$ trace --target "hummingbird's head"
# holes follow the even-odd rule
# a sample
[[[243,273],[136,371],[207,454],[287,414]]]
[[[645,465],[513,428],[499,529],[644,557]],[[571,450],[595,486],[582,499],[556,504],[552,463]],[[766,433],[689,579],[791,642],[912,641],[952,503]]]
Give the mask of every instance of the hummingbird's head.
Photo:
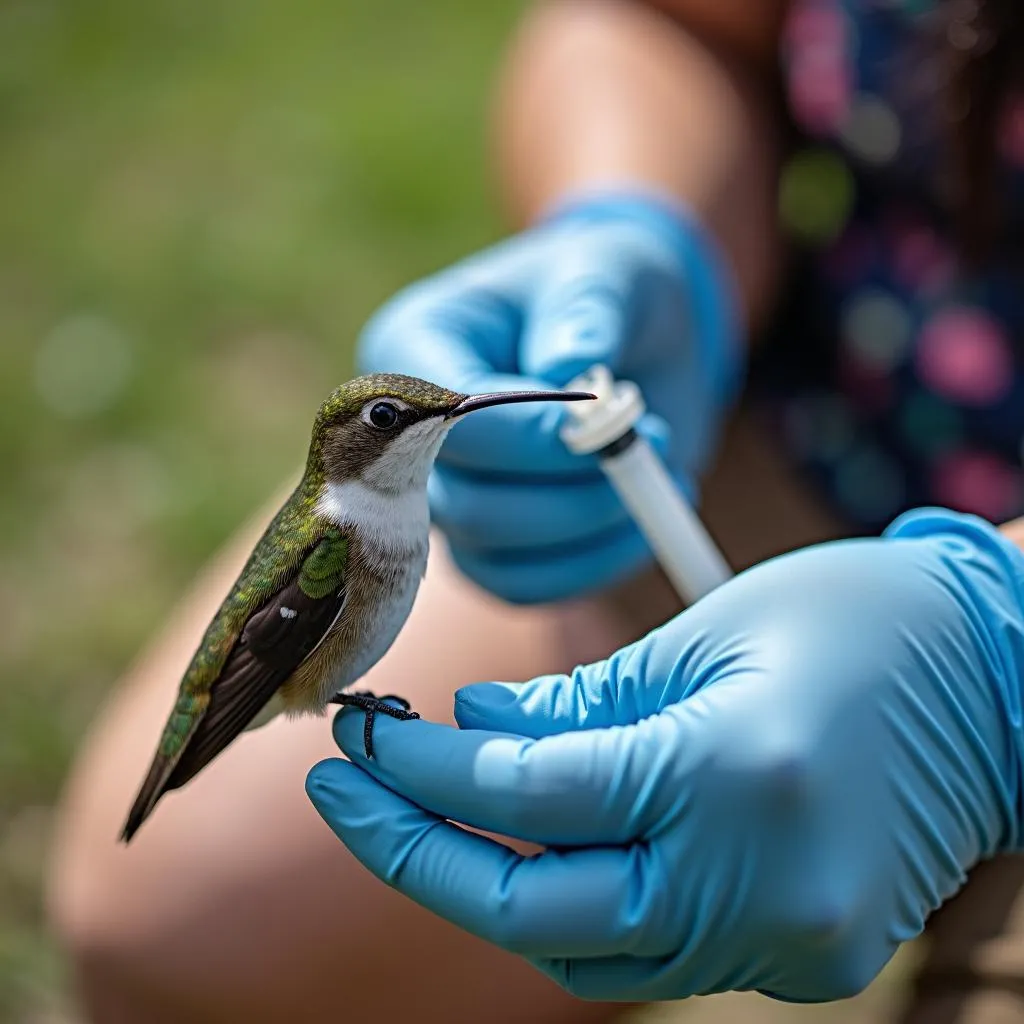
[[[321,467],[327,482],[341,482],[356,479],[380,491],[401,491],[414,487],[425,487],[434,460],[449,429],[466,413],[495,405],[526,401],[591,399],[596,396],[581,392],[505,392],[472,396],[450,390],[421,379],[397,374],[372,374],[355,378],[337,387],[320,408],[314,426],[310,455]]]

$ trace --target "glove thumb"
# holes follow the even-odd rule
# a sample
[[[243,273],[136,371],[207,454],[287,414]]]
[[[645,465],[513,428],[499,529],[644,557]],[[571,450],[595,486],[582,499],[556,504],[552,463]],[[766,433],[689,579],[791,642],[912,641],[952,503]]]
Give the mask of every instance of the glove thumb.
[[[616,370],[629,335],[633,314],[632,273],[624,259],[600,245],[580,245],[568,249],[551,270],[536,294],[527,315],[520,356],[522,373],[562,386],[598,362]]]

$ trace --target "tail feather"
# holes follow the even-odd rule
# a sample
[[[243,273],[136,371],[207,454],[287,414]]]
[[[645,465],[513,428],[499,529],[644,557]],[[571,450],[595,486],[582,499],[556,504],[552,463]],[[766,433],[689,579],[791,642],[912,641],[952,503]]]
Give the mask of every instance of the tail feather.
[[[153,810],[160,799],[170,788],[167,783],[177,760],[158,754],[154,759],[130,810],[120,836],[123,843],[128,843]]]
[[[173,715],[166,728],[160,746],[169,738],[175,752],[171,757],[161,752],[156,754],[129,814],[121,834],[122,840],[127,843],[150,814],[165,793],[186,784],[239,736],[268,703],[290,671],[262,663],[246,646],[237,648],[223,669],[211,694],[203,699],[199,708],[191,707],[193,717],[184,735],[174,732],[176,723]]]

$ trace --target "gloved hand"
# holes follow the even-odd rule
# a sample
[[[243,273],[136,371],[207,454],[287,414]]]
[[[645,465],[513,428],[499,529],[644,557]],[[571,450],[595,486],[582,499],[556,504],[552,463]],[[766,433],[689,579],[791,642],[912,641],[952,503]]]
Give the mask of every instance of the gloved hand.
[[[458,729],[426,722],[377,721],[374,762],[363,757],[361,712],[342,711],[334,735],[352,764],[332,759],[313,767],[306,789],[324,819],[369,870],[417,902],[469,931],[522,955],[575,995],[590,999],[660,1000],[749,988],[790,1001],[824,1001],[854,995],[872,980],[901,943],[919,933],[928,914],[955,891],[978,859],[1021,846],[1021,681],[1024,668],[1023,557],[996,531],[976,518],[926,509],[897,520],[884,539],[828,543],[774,559],[737,577],[644,639],[597,664],[523,684],[481,683],[456,693]],[[447,822],[445,818],[551,847],[532,859]]]
[[[362,372],[406,372],[464,392],[560,387],[598,361],[607,364],[615,375],[638,382],[651,411],[639,428],[665,456],[677,481],[689,492],[713,450],[722,411],[738,385],[741,361],[731,280],[708,237],[681,212],[649,197],[617,195],[586,199],[565,207],[540,225],[401,292],[370,320],[359,343],[359,361]],[[652,555],[593,458],[572,455],[557,435],[566,410],[556,403],[501,406],[469,417],[455,427],[443,446],[429,489],[432,518],[447,536],[456,564],[479,585],[512,602],[529,603],[561,599],[614,583],[641,567]]]

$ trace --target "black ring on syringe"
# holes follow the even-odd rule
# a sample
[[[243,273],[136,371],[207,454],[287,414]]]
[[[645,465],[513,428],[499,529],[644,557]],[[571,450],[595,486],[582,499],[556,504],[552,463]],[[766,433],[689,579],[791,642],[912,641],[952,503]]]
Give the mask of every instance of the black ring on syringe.
[[[599,459],[610,457],[617,455],[629,448],[638,437],[636,430],[631,426],[619,437],[596,452]]]

